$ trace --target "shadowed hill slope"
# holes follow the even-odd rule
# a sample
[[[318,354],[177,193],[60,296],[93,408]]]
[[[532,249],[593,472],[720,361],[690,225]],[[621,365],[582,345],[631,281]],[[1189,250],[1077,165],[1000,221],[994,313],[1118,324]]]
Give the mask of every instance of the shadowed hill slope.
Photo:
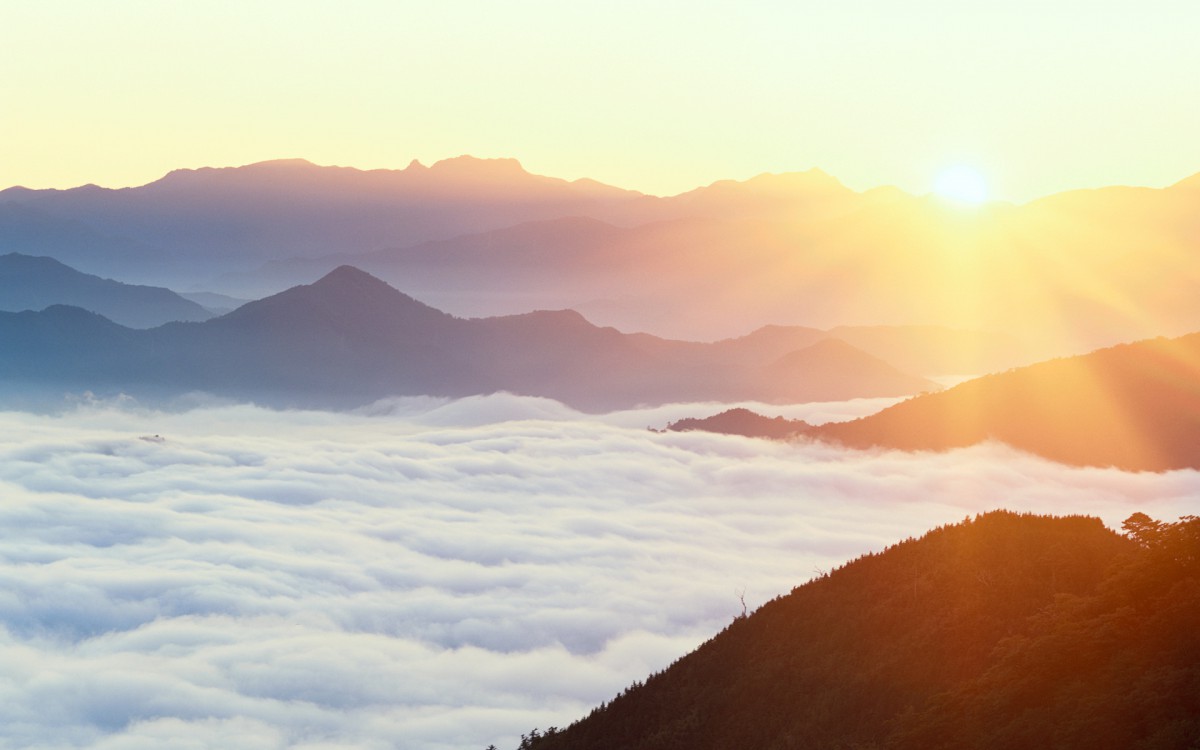
[[[567,729],[533,733],[521,747],[533,750],[669,750],[867,748],[1186,748],[1200,735],[1200,637],[1190,625],[1200,614],[1200,523],[1184,520],[1158,548],[1143,547],[1104,528],[1097,518],[1053,518],[994,512],[902,542],[879,554],[868,555],[800,587],[743,618],[664,671],[636,684]]]

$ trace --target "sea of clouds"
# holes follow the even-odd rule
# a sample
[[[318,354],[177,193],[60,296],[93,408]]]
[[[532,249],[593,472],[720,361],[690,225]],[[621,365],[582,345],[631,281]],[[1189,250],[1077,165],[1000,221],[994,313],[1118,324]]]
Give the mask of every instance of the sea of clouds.
[[[700,433],[654,433],[646,429],[685,416],[705,416],[725,406],[676,406],[599,416],[581,415],[551,401],[498,395],[447,402],[434,399],[391,399],[354,414],[288,411],[215,403],[162,412],[127,403],[83,403],[54,415],[0,413],[0,748],[457,748],[512,747],[529,728],[564,725],[713,636],[742,611],[741,596],[751,609],[834,566],[965,516],[993,509],[1098,515],[1114,528],[1135,509],[1169,520],[1196,509],[1200,472],[1149,474],[1063,467],[992,444],[938,455],[846,451],[820,444],[772,442]],[[869,413],[890,402],[860,401],[761,410],[817,422]]]

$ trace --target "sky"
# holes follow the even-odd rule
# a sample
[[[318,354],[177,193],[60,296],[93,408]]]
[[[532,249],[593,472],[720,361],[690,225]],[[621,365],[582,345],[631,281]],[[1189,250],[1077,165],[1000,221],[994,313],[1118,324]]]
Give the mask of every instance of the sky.
[[[500,395],[449,401],[427,398],[389,400],[355,414],[266,410],[212,402],[173,412],[147,410],[130,401],[82,401],[56,415],[0,413],[0,746],[118,750],[165,747],[330,748],[437,750],[516,746],[522,732],[567,724],[712,637],[741,613],[741,596],[750,609],[858,556],[991,509],[1099,516],[1112,528],[1137,510],[1168,521],[1195,508],[1200,472],[1152,474],[1060,466],[992,444],[941,454],[870,453],[701,433],[651,433],[645,424],[663,425],[664,409],[585,417],[551,401]],[[792,406],[789,416],[818,420],[878,408],[877,402]]]
[[[402,168],[414,159],[427,163],[463,154],[517,158],[532,172],[571,179],[585,177],[654,194],[673,194],[718,180],[820,167],[856,190],[892,184],[917,194],[929,192],[945,168],[964,163],[983,174],[994,197],[1020,201],[1067,189],[1119,184],[1161,187],[1200,171],[1200,44],[1200,5],[1191,0],[848,0],[836,3],[806,1],[564,3],[550,0],[412,2],[407,0],[254,0],[181,3],[152,0],[50,0],[0,5],[0,184],[67,188],[88,183],[117,187],[148,183],[173,169],[239,165],[281,157],[363,168]]]

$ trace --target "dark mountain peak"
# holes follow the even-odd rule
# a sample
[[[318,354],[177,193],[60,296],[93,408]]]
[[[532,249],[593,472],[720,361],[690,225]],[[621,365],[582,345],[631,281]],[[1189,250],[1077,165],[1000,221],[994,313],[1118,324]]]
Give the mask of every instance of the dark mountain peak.
[[[218,319],[221,325],[252,325],[265,322],[273,327],[292,327],[294,334],[303,335],[302,327],[315,325],[364,330],[393,325],[417,326],[438,324],[455,318],[402,293],[371,274],[349,265],[341,265],[312,284],[293,287],[272,296],[249,303]]]
[[[401,292],[375,276],[351,265],[341,265],[310,285],[297,287],[282,293],[301,299],[335,305],[348,309],[368,309],[373,307],[390,311],[405,310],[411,312],[419,310],[430,315],[447,318],[451,317]]]
[[[387,283],[365,271],[351,265],[343,264],[334,269],[312,284],[313,288],[323,287],[330,288],[345,288],[352,287],[357,289],[374,288],[381,288],[393,289]]]
[[[404,171],[421,172],[429,169],[417,159],[413,158]]]

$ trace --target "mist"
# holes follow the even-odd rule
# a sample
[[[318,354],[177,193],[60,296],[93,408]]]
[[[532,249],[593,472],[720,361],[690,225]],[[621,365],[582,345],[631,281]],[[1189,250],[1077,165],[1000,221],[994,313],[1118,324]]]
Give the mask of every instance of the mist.
[[[159,412],[131,402],[83,402],[57,415],[0,412],[0,595],[0,746],[59,748],[241,747],[254,748],[508,748],[533,727],[561,726],[691,650],[742,613],[838,565],[942,524],[992,509],[1099,516],[1112,528],[1136,510],[1168,520],[1194,510],[1200,472],[1151,474],[1064,467],[993,444],[941,454],[849,451],[821,444],[772,442],[703,433],[652,433],[668,420],[705,413],[694,404],[586,417],[552,401],[500,395],[457,400],[397,399],[351,414],[268,410],[249,405],[194,402],[190,408]],[[887,404],[876,400],[765,410],[812,421],[859,416]]]

